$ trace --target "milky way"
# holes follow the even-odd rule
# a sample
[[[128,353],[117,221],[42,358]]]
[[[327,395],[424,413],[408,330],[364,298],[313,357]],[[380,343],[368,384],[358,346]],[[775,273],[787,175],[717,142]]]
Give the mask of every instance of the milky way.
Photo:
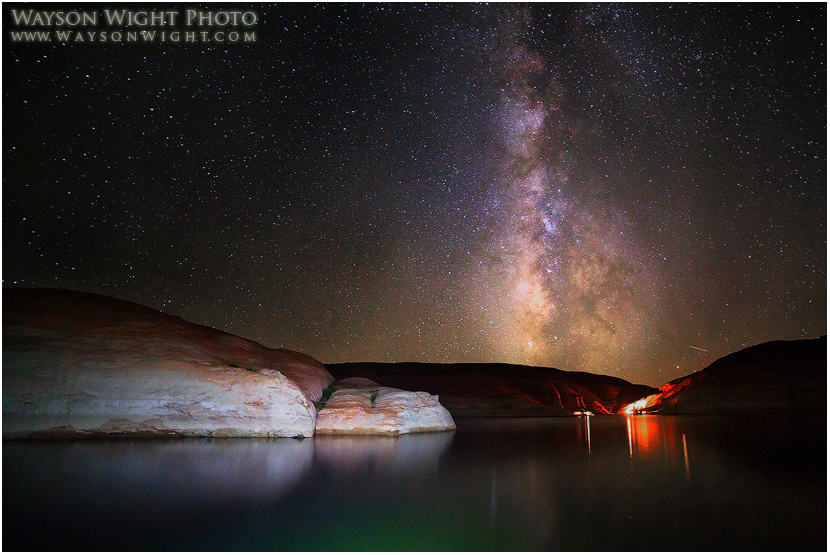
[[[305,352],[323,361],[511,362],[603,373],[654,386],[701,369],[721,356],[762,341],[816,337],[826,333],[826,6],[714,5],[400,5],[280,4],[257,6],[256,42],[244,44],[76,44],[12,42],[13,19],[3,19],[3,286],[46,286],[85,290],[130,300],[263,343]]]
[[[579,205],[571,192],[582,184],[570,176],[571,154],[558,129],[563,126],[562,91],[555,74],[547,73],[542,58],[519,41],[522,30],[533,25],[526,12],[502,23],[502,84],[495,126],[499,166],[496,179],[498,193],[493,201],[495,218],[479,269],[482,294],[481,303],[492,330],[490,337],[499,353],[509,361],[534,364],[550,364],[556,361],[569,368],[605,373],[625,364],[628,351],[645,348],[642,341],[649,333],[645,309],[653,293],[652,284],[630,232],[631,224],[613,206]]]

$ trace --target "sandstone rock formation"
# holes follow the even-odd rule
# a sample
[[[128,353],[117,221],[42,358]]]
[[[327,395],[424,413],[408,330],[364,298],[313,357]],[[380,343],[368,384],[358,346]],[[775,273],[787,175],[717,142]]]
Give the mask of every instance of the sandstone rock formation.
[[[556,369],[504,364],[354,363],[325,365],[337,380],[352,376],[363,376],[388,386],[409,390],[423,390],[439,395],[442,404],[455,417],[498,417],[563,416],[586,410],[598,414],[611,414],[619,412],[628,404],[657,391],[654,387],[629,383],[619,378],[579,372],[568,372]]]
[[[194,324],[140,305],[99,295],[66,290],[3,288],[3,438],[73,435],[139,434],[143,435],[312,437],[317,413],[313,404],[333,378],[317,360],[301,353],[272,349],[212,328]]]
[[[807,412],[826,412],[827,382],[827,337],[812,340],[774,341],[747,348],[719,359],[701,371],[675,380],[662,386],[659,391],[628,406],[627,412],[672,413]]]
[[[380,386],[371,380],[359,378],[351,378],[337,382],[330,386],[331,394],[317,415],[316,434],[349,435],[394,435],[418,432],[454,430],[455,424],[450,414],[438,401],[438,397],[421,391],[415,392]]]

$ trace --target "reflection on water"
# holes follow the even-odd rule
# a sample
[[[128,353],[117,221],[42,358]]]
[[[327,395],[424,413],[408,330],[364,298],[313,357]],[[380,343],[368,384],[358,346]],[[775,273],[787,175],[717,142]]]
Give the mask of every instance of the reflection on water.
[[[635,450],[642,457],[655,456],[658,452],[665,454],[675,450],[676,431],[674,427],[676,419],[664,419],[656,418],[651,415],[626,415],[629,446],[629,456],[633,457]]]
[[[4,549],[369,550],[826,550],[826,421],[824,416],[585,416],[574,418],[516,419],[457,419],[457,432],[386,437],[326,437],[273,440],[246,439],[30,443],[3,443]]]
[[[591,450],[591,435],[590,428],[591,420],[590,422],[591,414],[584,414],[579,417],[584,423],[584,435],[588,453],[590,454]]]
[[[310,441],[249,440],[241,438],[223,439],[203,439],[120,441],[39,442],[35,443],[4,442],[4,474],[25,471],[24,479],[32,482],[26,486],[56,498],[87,494],[85,502],[104,507],[118,507],[128,498],[132,505],[175,506],[186,504],[223,503],[241,498],[256,499],[278,497],[294,486],[311,466],[315,448]],[[7,463],[18,468],[6,468]]]
[[[454,432],[447,433],[409,434],[394,437],[372,436],[318,436],[314,438],[315,456],[323,463],[328,465],[335,471],[347,473],[358,473],[376,468],[393,475],[403,476],[412,473],[436,471],[441,455],[451,444]]]
[[[687,481],[690,478],[689,463],[687,446],[685,433],[682,435],[683,443],[684,461]]]

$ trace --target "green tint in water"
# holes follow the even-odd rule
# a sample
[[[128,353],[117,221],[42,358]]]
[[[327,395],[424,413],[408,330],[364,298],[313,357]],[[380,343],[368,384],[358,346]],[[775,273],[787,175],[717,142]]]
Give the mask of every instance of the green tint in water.
[[[27,443],[3,443],[3,547],[8,550],[301,550],[305,551],[672,550],[826,550],[826,421],[823,415],[750,416],[642,417],[607,416],[539,419],[458,419],[456,432],[388,437],[319,437],[308,440],[203,440]]]

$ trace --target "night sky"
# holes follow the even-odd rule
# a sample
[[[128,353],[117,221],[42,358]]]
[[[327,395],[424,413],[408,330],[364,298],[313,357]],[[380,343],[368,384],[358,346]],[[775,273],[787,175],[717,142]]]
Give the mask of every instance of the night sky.
[[[11,8],[46,10],[42,5],[3,5],[2,286],[59,287],[100,293],[139,303],[275,347],[303,351],[326,363],[350,361],[507,362],[605,374],[655,386],[698,370],[725,354],[768,340],[813,338],[827,333],[826,5],[820,5],[488,5],[290,4],[262,6],[210,5],[198,9],[256,11],[256,42],[74,43],[12,41],[11,31],[46,29],[14,25]],[[105,25],[102,10],[122,5],[63,5],[58,10],[101,10],[96,31],[124,29]],[[160,11],[189,9],[164,3]]]

